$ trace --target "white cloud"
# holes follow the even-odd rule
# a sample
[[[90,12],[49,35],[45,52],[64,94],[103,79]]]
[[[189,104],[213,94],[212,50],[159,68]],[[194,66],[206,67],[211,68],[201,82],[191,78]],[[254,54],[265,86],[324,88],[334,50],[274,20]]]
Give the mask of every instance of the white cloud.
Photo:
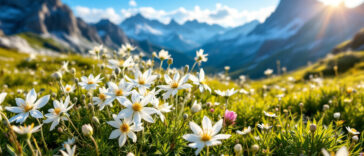
[[[121,16],[117,13],[116,12],[113,8],[99,9],[92,8],[92,9],[86,7],[78,6],[76,8],[75,6],[76,15],[80,17],[87,22],[93,23],[97,22],[102,19],[108,19],[113,22],[116,23],[120,23],[122,20]]]
[[[135,0],[130,0],[129,3],[130,6],[135,7],[137,6],[137,4]]]
[[[162,10],[158,10],[151,7],[144,7],[134,8],[122,9],[119,14],[109,11],[108,15],[101,15],[106,14],[105,10],[99,9],[90,9],[83,7],[76,7],[76,14],[88,22],[93,21],[91,22],[98,21],[101,17],[109,19],[115,23],[119,23],[124,19],[136,14],[136,13],[140,13],[144,16],[150,19],[156,19],[164,23],[169,23],[170,19],[175,19],[179,23],[183,23],[189,20],[197,20],[200,22],[205,22],[211,24],[220,24],[220,25],[233,27],[238,26],[250,21],[254,20],[258,20],[262,22],[273,12],[275,8],[274,6],[252,11],[242,10],[235,9],[228,6],[217,3],[214,9],[203,9],[197,5],[192,9],[188,10],[183,7],[178,8],[174,10],[168,11]]]

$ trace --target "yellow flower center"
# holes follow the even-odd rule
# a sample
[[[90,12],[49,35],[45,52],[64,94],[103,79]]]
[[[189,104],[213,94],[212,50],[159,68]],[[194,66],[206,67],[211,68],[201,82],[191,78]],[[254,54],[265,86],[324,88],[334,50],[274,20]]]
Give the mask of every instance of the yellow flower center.
[[[207,133],[203,133],[201,137],[201,141],[205,142],[211,140],[212,137],[208,134]]]
[[[207,84],[206,80],[201,81],[200,83],[205,85],[206,84]]]
[[[27,104],[23,107],[23,108],[25,112],[28,112],[33,109],[33,105]]]
[[[90,80],[88,82],[89,85],[94,84],[94,81]]]
[[[66,91],[68,92],[71,91],[71,87],[66,87]]]
[[[145,84],[145,80],[141,78],[140,78],[138,83],[141,85],[144,85]]]
[[[270,112],[267,113],[272,116],[275,115],[274,113]]]
[[[119,66],[122,66],[124,64],[124,60],[120,60],[119,62]]]
[[[106,95],[102,93],[100,93],[99,96],[100,99],[104,101],[106,99]]]
[[[172,87],[170,88],[174,88],[172,89],[178,88],[179,84],[176,82],[172,82],[170,86]]]
[[[61,111],[61,109],[59,108],[55,108],[54,111],[55,114],[59,115]]]
[[[137,112],[141,111],[142,109],[142,105],[139,103],[135,103],[132,105],[132,109]]]
[[[123,90],[120,89],[115,92],[116,96],[122,96],[123,94]]]
[[[120,131],[124,133],[125,133],[129,132],[130,128],[128,124],[124,123],[121,125],[120,126]]]
[[[352,128],[351,127],[351,131],[355,133],[356,132],[358,132],[356,129]]]

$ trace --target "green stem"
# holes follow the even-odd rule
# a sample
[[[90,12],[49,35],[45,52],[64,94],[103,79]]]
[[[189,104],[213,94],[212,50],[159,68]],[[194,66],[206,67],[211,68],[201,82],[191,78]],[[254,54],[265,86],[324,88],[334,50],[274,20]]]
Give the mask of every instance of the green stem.
[[[41,135],[42,141],[44,145],[46,151],[48,152],[48,148],[45,140],[44,138],[42,125],[40,128],[41,130]],[[41,124],[38,118],[37,117],[38,124],[41,125]]]
[[[32,145],[31,146],[30,138],[28,138],[27,141],[27,143],[31,150],[33,156],[37,155],[36,154],[34,151],[34,149]]]
[[[94,144],[97,156],[101,155],[99,153],[99,151],[98,146],[95,140],[91,134],[90,137],[92,141]]]

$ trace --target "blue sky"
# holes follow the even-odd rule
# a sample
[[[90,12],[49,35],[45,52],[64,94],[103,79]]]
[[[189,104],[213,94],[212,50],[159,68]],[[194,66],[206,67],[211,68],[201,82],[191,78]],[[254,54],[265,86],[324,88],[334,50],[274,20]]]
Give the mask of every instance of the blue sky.
[[[117,24],[121,22],[125,19],[137,13],[140,13],[146,17],[152,19],[156,19],[164,23],[169,23],[170,19],[174,19],[179,23],[183,23],[188,20],[197,20],[201,22],[205,22],[211,24],[219,24],[226,27],[233,27],[238,26],[253,20],[258,20],[262,22],[274,11],[280,0],[61,0],[70,6],[74,12],[76,16],[83,18],[87,22],[93,23],[98,21],[101,19],[106,18]],[[337,5],[338,2],[344,1],[351,7],[364,2],[364,0],[319,0],[328,5]]]

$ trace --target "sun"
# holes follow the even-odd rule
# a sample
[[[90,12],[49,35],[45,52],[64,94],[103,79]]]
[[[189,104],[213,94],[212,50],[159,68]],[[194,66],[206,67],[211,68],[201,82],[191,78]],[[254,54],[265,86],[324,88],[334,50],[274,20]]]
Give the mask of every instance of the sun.
[[[320,1],[324,4],[332,7],[339,7],[342,5],[340,4],[345,4],[346,7],[351,8],[355,7],[363,3],[364,3],[364,0],[318,0]]]

